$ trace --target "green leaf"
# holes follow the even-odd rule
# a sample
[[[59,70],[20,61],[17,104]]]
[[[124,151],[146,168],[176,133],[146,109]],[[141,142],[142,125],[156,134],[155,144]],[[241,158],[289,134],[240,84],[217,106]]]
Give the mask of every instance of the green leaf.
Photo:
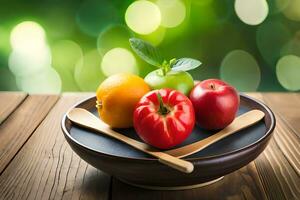
[[[199,60],[194,59],[190,58],[179,58],[181,59],[177,59],[175,63],[172,66],[172,71],[188,71],[196,68],[202,64]]]
[[[129,41],[131,46],[135,53],[148,63],[157,67],[161,67],[162,63],[163,63],[163,59],[159,51],[153,46],[149,43],[140,39],[136,38],[130,38]]]

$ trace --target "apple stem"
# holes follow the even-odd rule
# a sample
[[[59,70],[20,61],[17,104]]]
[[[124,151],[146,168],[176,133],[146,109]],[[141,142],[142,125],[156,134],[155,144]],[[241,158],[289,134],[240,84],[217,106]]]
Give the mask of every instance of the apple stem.
[[[163,115],[165,115],[169,113],[169,111],[167,107],[165,107],[160,93],[158,91],[157,96],[159,103],[159,113]]]
[[[212,90],[215,90],[215,85],[212,83],[211,82],[210,87]]]
[[[172,69],[171,68],[168,62],[166,61],[165,60],[162,64],[161,69],[164,77],[167,73],[168,72]]]

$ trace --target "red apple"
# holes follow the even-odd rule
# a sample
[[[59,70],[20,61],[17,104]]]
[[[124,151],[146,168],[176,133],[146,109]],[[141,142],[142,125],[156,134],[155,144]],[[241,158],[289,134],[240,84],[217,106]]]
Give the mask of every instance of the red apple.
[[[196,120],[197,124],[201,127],[210,130],[222,129],[231,123],[234,119],[239,107],[239,96],[235,88],[224,82],[220,80],[216,79],[208,79],[196,84],[190,93],[190,99],[194,107]]]

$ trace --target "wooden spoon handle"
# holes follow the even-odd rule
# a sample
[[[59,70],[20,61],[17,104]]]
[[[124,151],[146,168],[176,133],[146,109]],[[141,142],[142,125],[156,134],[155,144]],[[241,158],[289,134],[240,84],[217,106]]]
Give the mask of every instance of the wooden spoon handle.
[[[185,173],[190,173],[193,171],[194,167],[192,163],[170,155],[162,152],[151,152],[151,155],[158,158],[160,162],[173,168]]]
[[[164,152],[175,157],[181,158],[192,154],[197,152],[222,139],[237,132],[254,124],[260,120],[264,117],[264,113],[262,111],[258,110],[252,110],[239,116],[229,125],[225,128],[209,137],[194,143],[178,148],[166,151]]]
[[[67,116],[70,120],[76,124],[89,129],[95,130],[109,136],[125,143],[135,148],[153,156],[159,159],[159,163],[160,162],[180,171],[187,173],[191,173],[193,171],[194,167],[192,163],[172,156],[165,153],[157,150],[144,143],[135,140],[117,132],[113,130],[106,124],[100,120],[90,112],[84,109],[79,108],[75,108],[68,112]]]

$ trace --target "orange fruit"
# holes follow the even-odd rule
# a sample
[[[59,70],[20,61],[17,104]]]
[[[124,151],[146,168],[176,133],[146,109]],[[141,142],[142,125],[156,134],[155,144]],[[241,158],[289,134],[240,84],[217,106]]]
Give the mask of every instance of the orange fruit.
[[[121,74],[116,74],[109,77],[102,82],[98,88],[96,93],[97,101],[97,106],[99,115],[102,120],[109,125],[114,128],[130,128],[133,124],[133,112],[136,105],[140,98],[150,91],[149,87],[142,78],[132,74],[120,73]]]

